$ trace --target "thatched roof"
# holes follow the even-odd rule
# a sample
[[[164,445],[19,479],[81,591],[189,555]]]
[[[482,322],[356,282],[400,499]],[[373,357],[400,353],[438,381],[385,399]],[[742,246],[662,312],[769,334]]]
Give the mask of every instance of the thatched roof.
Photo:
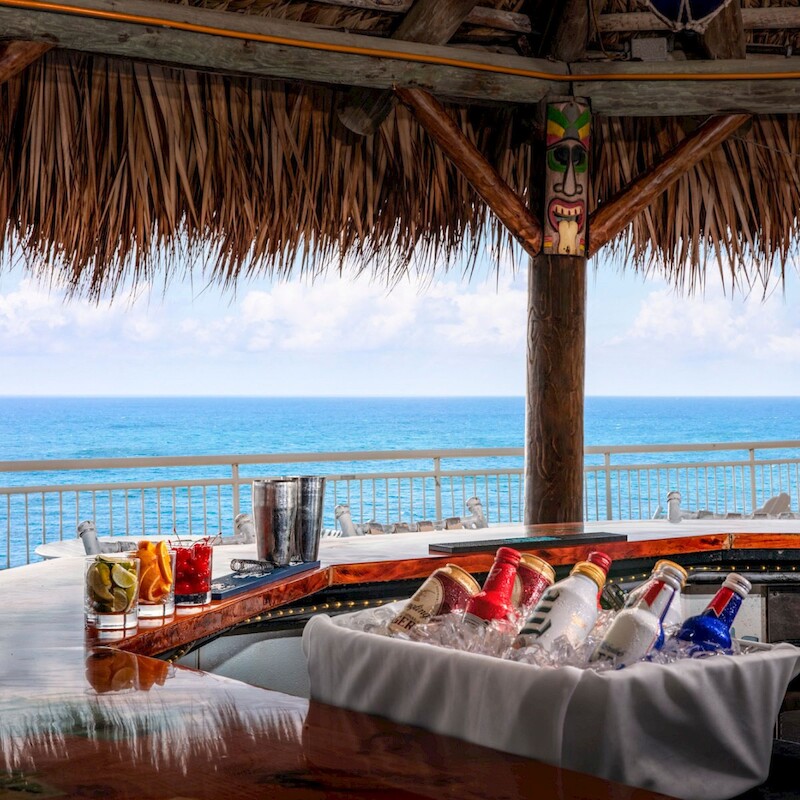
[[[507,246],[509,239],[464,179],[402,107],[397,107],[374,136],[361,137],[343,128],[335,113],[345,90],[325,86],[210,74],[54,49],[0,88],[0,214],[3,244],[25,254],[31,271],[57,275],[77,291],[94,295],[113,290],[124,277],[148,281],[165,270],[184,270],[226,283],[255,272],[279,273],[354,259],[390,276],[405,268],[413,253],[439,266],[481,249],[484,242]],[[717,259],[747,273],[784,265],[794,248],[800,192],[796,155],[800,147],[800,126],[795,116],[760,117],[698,165],[635,220],[618,243],[635,264],[664,267],[677,281],[696,278]],[[597,118],[594,129],[594,202],[608,198],[698,124],[697,118]],[[526,197],[538,132],[529,106],[449,106],[462,128],[515,191]],[[270,0],[235,0],[207,7],[289,18],[386,37],[399,16],[320,3]],[[532,32],[524,35],[464,25],[453,40],[538,55],[546,50],[552,2],[483,1],[487,5],[531,14]],[[609,34],[593,38],[592,58],[618,58],[631,34]],[[794,44],[798,31],[748,31],[749,41]],[[634,0],[607,0],[602,11],[642,10]],[[675,39],[688,58],[697,58],[691,36]]]

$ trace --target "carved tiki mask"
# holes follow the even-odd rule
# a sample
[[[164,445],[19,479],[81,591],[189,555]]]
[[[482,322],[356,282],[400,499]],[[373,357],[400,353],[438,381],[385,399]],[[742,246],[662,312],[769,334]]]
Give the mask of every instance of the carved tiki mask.
[[[589,174],[588,167],[591,113],[588,105],[574,100],[547,105],[545,210],[543,252],[551,254],[584,256],[586,251],[587,229],[587,201],[589,189]]]

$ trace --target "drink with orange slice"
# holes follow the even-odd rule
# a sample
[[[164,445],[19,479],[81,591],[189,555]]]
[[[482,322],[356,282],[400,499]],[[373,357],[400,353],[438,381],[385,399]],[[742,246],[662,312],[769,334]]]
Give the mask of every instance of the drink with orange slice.
[[[175,554],[165,541],[140,540],[136,554],[140,564],[139,591],[139,619],[163,618],[173,615],[175,608]]]

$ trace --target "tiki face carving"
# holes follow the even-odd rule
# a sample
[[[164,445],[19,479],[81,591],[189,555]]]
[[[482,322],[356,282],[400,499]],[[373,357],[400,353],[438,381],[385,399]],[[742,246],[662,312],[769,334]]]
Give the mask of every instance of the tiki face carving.
[[[587,105],[574,101],[547,105],[547,116],[546,213],[544,224],[544,253],[584,256],[586,249],[586,205],[588,193],[588,150],[590,138],[590,111]]]

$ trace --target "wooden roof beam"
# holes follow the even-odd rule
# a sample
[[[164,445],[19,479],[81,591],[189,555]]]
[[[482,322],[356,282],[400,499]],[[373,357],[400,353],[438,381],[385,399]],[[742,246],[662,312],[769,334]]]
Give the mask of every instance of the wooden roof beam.
[[[593,26],[591,10],[598,6],[598,0],[565,0],[561,5],[557,24],[550,40],[549,55],[555,59],[566,62],[579,61],[584,57]]]
[[[58,5],[75,10],[71,13],[50,8],[20,7],[0,4],[0,28],[8,38],[32,40],[75,51],[154,62],[182,68],[236,75],[313,82],[339,86],[363,86],[390,90],[394,85],[414,84],[442,96],[463,101],[536,103],[555,87],[548,75],[568,73],[566,65],[547,61],[451,47],[443,47],[333,31],[305,23],[208,9],[151,0],[125,0],[123,8],[117,0],[62,0]],[[540,72],[542,77],[525,73]]]
[[[417,0],[391,37],[395,39],[433,44],[444,44],[451,38],[473,9],[477,0]],[[344,103],[338,114],[340,120],[347,128],[356,133],[366,135],[374,133],[392,110],[395,102],[395,95],[389,91],[378,92],[357,87],[350,90]]]
[[[594,114],[617,116],[679,116],[739,113],[800,113],[800,59],[763,57],[729,61],[572,63],[559,62],[335,32],[302,23],[204,9],[153,0],[125,0],[123,15],[118,0],[60,0],[59,6],[73,7],[76,12],[3,5],[0,0],[0,27],[8,39],[32,40],[82,52],[162,63],[182,68],[268,78],[314,82],[340,86],[365,86],[384,89],[397,85],[421,87],[440,97],[469,102],[537,104],[548,94],[563,93],[571,84],[574,95],[590,98]]]
[[[589,219],[589,255],[591,256],[625,229],[630,222],[652,202],[750,119],[749,114],[734,114],[729,116],[711,118],[670,150],[656,163],[593,212]]]
[[[534,256],[540,252],[542,244],[542,229],[540,221],[535,217],[522,200],[508,185],[480,152],[465,136],[438,100],[429,93],[419,89],[407,88],[396,88],[397,96],[412,112],[420,124],[465,177],[498,218],[519,242],[529,255]]]
[[[590,98],[593,114],[613,116],[704,116],[744,112],[755,114],[800,113],[800,59],[780,57],[755,57],[746,59],[655,62],[575,63],[571,65],[573,95]]]
[[[744,59],[746,55],[746,44],[740,0],[732,0],[712,20],[705,31],[700,37],[701,45],[709,57],[715,59]]]
[[[530,19],[527,15],[486,6],[475,6],[468,14],[464,22],[478,27],[484,27],[500,31],[524,34],[531,32],[532,28]],[[342,7],[347,7],[386,13],[406,14],[411,8],[414,0],[315,0],[315,2]]]
[[[739,8],[744,30],[779,30],[800,28],[800,6],[775,6],[762,8]],[[622,12],[602,14],[598,16],[597,30],[601,33],[651,31],[670,31],[665,22],[652,12]]]
[[[4,83],[25,69],[53,47],[53,45],[48,43],[14,40],[0,42],[0,84]]]

